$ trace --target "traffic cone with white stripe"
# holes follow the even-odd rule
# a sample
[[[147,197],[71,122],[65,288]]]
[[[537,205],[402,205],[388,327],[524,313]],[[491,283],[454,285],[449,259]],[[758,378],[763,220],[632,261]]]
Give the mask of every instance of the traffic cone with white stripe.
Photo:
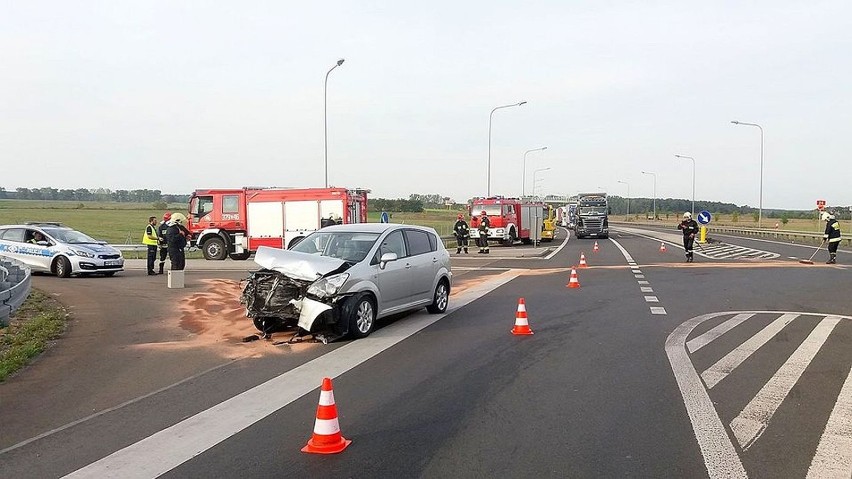
[[[566,286],[569,288],[580,288],[580,284],[578,278],[576,270],[574,267],[572,267],[569,282]]]
[[[662,253],[664,253],[666,252],[666,248],[665,243],[661,242],[660,249],[659,251]]]
[[[513,335],[530,335],[534,334],[529,325],[526,311],[524,298],[519,298],[514,328],[510,331]]]
[[[579,262],[579,267],[582,268],[586,268],[587,266],[586,260],[584,255],[581,251],[580,261]]]
[[[599,247],[597,241],[595,241],[593,249],[593,252],[596,253],[599,251]]]
[[[337,411],[334,399],[331,379],[327,377],[323,379],[313,434],[306,446],[301,449],[302,453],[331,454],[342,452],[352,441],[343,438],[340,431]]]

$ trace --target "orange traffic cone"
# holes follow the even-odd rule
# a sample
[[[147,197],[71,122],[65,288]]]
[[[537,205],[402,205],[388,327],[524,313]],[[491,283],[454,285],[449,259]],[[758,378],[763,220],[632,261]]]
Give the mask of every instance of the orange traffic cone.
[[[659,251],[662,253],[665,253],[666,251],[665,243],[661,242],[660,249]]]
[[[586,268],[587,266],[586,260],[584,255],[581,251],[580,261],[579,262],[579,267],[582,268]]]
[[[566,286],[569,288],[580,288],[580,284],[578,278],[576,270],[573,266],[572,268],[569,281],[569,282]]]
[[[596,253],[599,251],[599,247],[597,241],[595,241],[593,249],[593,252]]]
[[[531,335],[535,333],[530,329],[527,317],[524,298],[519,298],[514,328],[510,331],[513,335]]]
[[[327,377],[323,379],[313,434],[306,446],[301,449],[302,452],[321,454],[332,454],[341,452],[352,442],[342,437],[339,426],[338,420],[338,416],[333,393],[331,379]]]

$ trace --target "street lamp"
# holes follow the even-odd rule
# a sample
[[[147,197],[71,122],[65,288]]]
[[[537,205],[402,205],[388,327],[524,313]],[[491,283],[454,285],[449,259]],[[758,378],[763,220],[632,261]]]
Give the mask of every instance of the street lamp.
[[[508,105],[499,106],[494,108],[491,112],[489,117],[488,140],[488,152],[487,175],[487,197],[490,197],[490,176],[491,154],[491,139],[492,121],[493,115],[496,110],[506,108],[524,105],[528,102],[522,100],[521,102]]]
[[[630,210],[629,212],[630,198],[630,188],[629,183],[619,180],[616,182],[627,185],[627,216],[629,219]]]
[[[732,121],[730,122],[736,125],[741,125],[757,127],[760,131],[761,144],[760,153],[760,175],[759,198],[759,209],[758,228],[761,229],[762,217],[762,201],[763,179],[764,148],[764,134],[763,129],[760,125],[756,124],[737,121]]]
[[[693,165],[692,186],[692,216],[695,217],[695,159],[692,157],[675,154],[675,157],[679,158],[688,159],[692,160]]]
[[[546,171],[552,169],[549,167],[545,168],[543,168],[534,170],[533,179],[534,184],[533,189],[533,195],[535,195],[536,181],[536,176],[538,172]]]
[[[324,146],[325,168],[325,187],[328,188],[328,172],[327,149],[327,86],[329,74],[336,68],[344,63],[344,59],[340,58],[336,63],[327,73],[325,77],[324,90]]]
[[[525,180],[526,162],[527,154],[531,152],[538,151],[542,151],[547,149],[547,146],[544,146],[544,147],[528,150],[524,153],[523,169],[522,178],[522,197],[525,196]]]
[[[653,177],[653,219],[655,222],[657,217],[656,212],[656,174],[652,172],[647,172],[643,171],[640,173],[650,175],[654,176]]]

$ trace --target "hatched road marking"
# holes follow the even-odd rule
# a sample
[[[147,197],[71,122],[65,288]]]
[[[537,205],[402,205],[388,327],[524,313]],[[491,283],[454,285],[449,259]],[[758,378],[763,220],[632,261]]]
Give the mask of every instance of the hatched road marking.
[[[723,380],[755,352],[774,338],[797,318],[806,317],[819,318],[819,322],[754,397],[729,424],[730,431],[744,453],[757,442],[802,376],[809,374],[807,370],[841,320],[852,320],[849,316],[800,312],[734,311],[705,314],[686,321],[676,328],[667,338],[665,347],[710,477],[748,477],[736,448],[709,395],[711,388]],[[845,380],[827,420],[807,473],[807,478],[838,477],[852,478],[852,372],[847,367]],[[770,324],[746,340],[705,371],[699,374],[689,354],[699,350],[757,315],[770,315],[775,318]],[[712,329],[689,340],[690,333],[703,322],[725,316],[731,316]]]

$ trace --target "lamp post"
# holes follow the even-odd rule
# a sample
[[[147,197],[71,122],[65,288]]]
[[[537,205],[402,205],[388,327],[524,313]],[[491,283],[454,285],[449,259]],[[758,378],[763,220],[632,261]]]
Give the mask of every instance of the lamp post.
[[[494,112],[499,109],[507,108],[511,107],[520,106],[526,103],[526,101],[520,101],[522,102],[507,105],[499,106],[492,109],[489,117],[488,140],[488,151],[487,174],[487,192],[486,196],[490,198],[490,183],[491,149],[491,140],[492,120]]]
[[[534,149],[527,150],[524,154],[523,168],[522,177],[522,197],[525,196],[525,178],[526,164],[527,154],[531,152],[538,151],[542,151],[547,149],[547,145],[543,147]]]
[[[545,168],[543,168],[534,170],[533,179],[533,184],[534,182],[533,189],[533,195],[535,195],[536,181],[536,176],[538,172],[546,171],[552,169],[549,167]]]
[[[692,186],[692,216],[695,217],[695,177],[696,179],[695,170],[695,160],[693,157],[681,155],[676,154],[675,157],[679,158],[688,159],[692,160],[693,165]]]
[[[325,187],[328,188],[328,172],[327,149],[327,86],[329,74],[336,68],[344,63],[344,59],[340,58],[336,63],[327,73],[325,77],[324,90],[324,136],[325,180]]]
[[[656,174],[652,172],[647,172],[643,171],[640,173],[650,175],[654,176],[653,177],[653,220],[656,221],[656,216],[657,218],[656,211]]]
[[[627,216],[629,219],[630,209],[629,211],[630,199],[630,188],[629,183],[619,180],[616,182],[627,185]]]
[[[762,201],[763,179],[764,150],[764,132],[762,127],[758,124],[735,121],[731,121],[732,124],[757,127],[760,131],[761,144],[760,151],[760,169],[759,204],[759,209],[758,228],[761,229],[762,219]]]

